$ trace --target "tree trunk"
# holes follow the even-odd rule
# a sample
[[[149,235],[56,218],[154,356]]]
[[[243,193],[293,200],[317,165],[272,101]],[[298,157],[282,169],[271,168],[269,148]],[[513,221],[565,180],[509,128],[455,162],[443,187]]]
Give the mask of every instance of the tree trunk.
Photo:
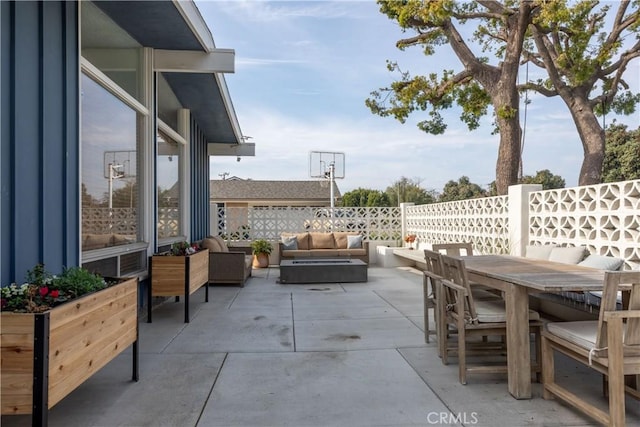
[[[580,171],[578,185],[581,186],[592,185],[601,183],[605,149],[605,136],[603,128],[600,125],[586,96],[582,95],[579,91],[574,90],[567,93],[567,91],[559,91],[560,95],[568,107],[571,113],[582,143],[584,155],[582,166]]]
[[[496,120],[499,128],[500,138],[496,168],[496,190],[499,195],[503,195],[507,194],[509,185],[517,184],[518,178],[518,172],[520,168],[521,156],[520,143],[521,145],[521,130],[519,120],[519,97],[515,85],[510,83],[510,79],[503,75],[499,84],[496,85],[492,92],[492,102],[496,111]]]

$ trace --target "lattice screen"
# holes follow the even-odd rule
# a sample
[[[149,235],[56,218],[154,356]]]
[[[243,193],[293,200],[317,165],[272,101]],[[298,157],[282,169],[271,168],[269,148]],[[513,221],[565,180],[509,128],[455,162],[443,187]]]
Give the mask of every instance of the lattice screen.
[[[82,208],[82,231],[85,235],[89,233],[96,234],[108,234],[113,233],[129,235],[135,235],[137,231],[137,212],[135,208],[115,208],[111,209],[111,215],[109,208]]]
[[[217,208],[217,216],[218,234],[230,241],[263,239],[272,240],[279,240],[282,233],[289,232],[319,231],[323,232],[334,231],[358,231],[368,240],[398,240],[400,236],[400,224],[401,218],[399,208],[392,207],[372,208],[336,208],[332,220],[328,208],[288,207],[239,208]]]
[[[508,196],[498,196],[496,197],[482,198],[422,205],[411,206],[407,207],[407,232],[417,235],[418,242],[440,243],[463,242],[472,242],[476,253],[508,253]]]
[[[625,269],[640,269],[640,180],[635,180],[600,185],[534,192],[530,194],[530,224],[529,231],[531,244],[554,244],[574,246],[584,245],[592,253],[625,259]]]

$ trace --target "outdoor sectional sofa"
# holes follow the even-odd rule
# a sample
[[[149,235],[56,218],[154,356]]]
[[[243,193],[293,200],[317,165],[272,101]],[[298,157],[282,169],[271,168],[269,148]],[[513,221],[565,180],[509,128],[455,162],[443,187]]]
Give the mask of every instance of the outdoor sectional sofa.
[[[361,260],[368,264],[369,262],[369,245],[367,241],[364,241],[361,235],[357,233],[343,232],[306,232],[304,233],[283,233],[281,237],[281,241],[278,246],[279,250],[280,260],[285,260],[297,258],[321,257],[328,258],[348,258]]]

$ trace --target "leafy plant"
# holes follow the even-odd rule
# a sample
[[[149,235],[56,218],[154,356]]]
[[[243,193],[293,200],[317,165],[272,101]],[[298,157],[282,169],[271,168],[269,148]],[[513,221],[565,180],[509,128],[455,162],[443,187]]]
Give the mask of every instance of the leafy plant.
[[[199,245],[195,243],[190,244],[185,241],[180,242],[172,243],[170,255],[177,256],[181,256],[190,255],[197,252],[201,249]]]
[[[78,267],[72,267],[64,270],[60,276],[54,277],[51,286],[52,288],[64,293],[66,299],[74,299],[84,295],[107,287],[106,281],[100,276],[92,273],[85,269]]]
[[[26,275],[27,282],[21,285],[13,284],[0,288],[0,304],[2,311],[25,312],[43,312],[55,306],[98,290],[106,288],[108,284],[103,278],[80,267],[74,267],[66,268],[61,275],[55,276],[46,271],[43,264],[37,264],[34,268],[28,271]]]
[[[252,253],[255,255],[262,254],[266,254],[268,255],[272,253],[273,247],[271,243],[263,239],[259,239],[252,242],[251,245]]]

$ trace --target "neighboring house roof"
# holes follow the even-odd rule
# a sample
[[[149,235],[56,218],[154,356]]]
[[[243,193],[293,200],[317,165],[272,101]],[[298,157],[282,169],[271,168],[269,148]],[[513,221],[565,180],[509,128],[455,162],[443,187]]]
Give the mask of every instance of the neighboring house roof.
[[[273,202],[302,201],[324,205],[330,204],[330,189],[327,181],[273,181],[245,180],[237,179],[215,180],[210,180],[210,197],[211,201],[243,202],[256,201]],[[339,199],[341,195],[336,184],[334,182],[334,196]]]

